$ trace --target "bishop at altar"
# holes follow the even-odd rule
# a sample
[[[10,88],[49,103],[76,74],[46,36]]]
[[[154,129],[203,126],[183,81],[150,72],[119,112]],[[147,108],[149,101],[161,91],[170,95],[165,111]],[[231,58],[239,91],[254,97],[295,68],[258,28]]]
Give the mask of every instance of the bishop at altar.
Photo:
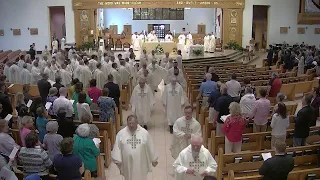
[[[192,135],[191,140],[191,144],[180,152],[179,155],[173,164],[175,175],[174,179],[177,180],[202,180],[207,176],[213,176],[215,173],[217,168],[217,164],[208,149],[205,148],[202,144],[202,137],[199,135]]]
[[[152,171],[152,166],[156,166],[158,164],[157,160],[158,158],[150,135],[147,130],[138,125],[137,117],[133,115],[129,115],[127,119],[127,126],[118,132],[116,139],[115,144],[112,151],[112,158],[114,162],[118,167],[122,176],[124,176],[124,180],[147,180],[147,174]]]
[[[173,126],[173,133],[174,135],[171,147],[170,149],[172,157],[176,159],[181,151],[189,145],[191,141],[190,140],[192,134],[202,135],[201,134],[201,127],[198,121],[192,117],[192,115],[193,111],[191,106],[186,106],[184,109],[185,116],[181,117],[177,119]]]

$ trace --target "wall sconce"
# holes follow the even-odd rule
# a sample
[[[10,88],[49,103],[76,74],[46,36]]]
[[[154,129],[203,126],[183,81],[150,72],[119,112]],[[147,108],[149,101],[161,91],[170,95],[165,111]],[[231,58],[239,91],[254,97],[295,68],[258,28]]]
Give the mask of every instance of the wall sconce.
[[[290,27],[289,25],[288,29],[292,28]]]

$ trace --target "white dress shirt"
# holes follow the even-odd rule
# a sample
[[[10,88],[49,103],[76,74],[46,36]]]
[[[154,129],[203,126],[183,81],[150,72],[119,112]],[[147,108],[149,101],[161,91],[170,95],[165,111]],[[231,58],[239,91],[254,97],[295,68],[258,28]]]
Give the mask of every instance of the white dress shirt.
[[[64,108],[66,111],[66,117],[70,118],[71,117],[72,117],[74,111],[73,110],[73,105],[71,101],[63,96],[60,96],[60,97],[56,99],[53,103],[53,110],[56,115],[57,113],[60,108]]]

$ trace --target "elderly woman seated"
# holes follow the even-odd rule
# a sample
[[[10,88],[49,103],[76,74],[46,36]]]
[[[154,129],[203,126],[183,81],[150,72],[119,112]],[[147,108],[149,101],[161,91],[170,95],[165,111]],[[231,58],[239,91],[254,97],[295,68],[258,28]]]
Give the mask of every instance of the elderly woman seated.
[[[84,114],[81,118],[81,120],[80,118],[81,123],[85,123],[89,125],[90,129],[89,136],[87,136],[91,139],[96,138],[99,136],[99,128],[94,124],[92,124],[93,118],[92,120],[92,116],[88,114]]]
[[[8,164],[9,158],[9,156],[14,148],[15,147],[19,149],[20,147],[20,146],[16,144],[15,140],[9,135],[8,134],[9,127],[8,126],[8,122],[6,120],[2,119],[0,121],[0,153],[6,160]]]
[[[44,136],[43,145],[44,149],[46,149],[48,153],[51,160],[53,161],[53,157],[57,154],[60,154],[60,144],[63,139],[63,137],[57,133],[59,126],[57,121],[49,121],[46,125],[46,129],[48,133]]]
[[[74,140],[74,145],[73,154],[76,155],[80,156],[81,159],[84,164],[84,166],[85,170],[89,170],[90,171],[92,176],[96,177],[97,175],[97,166],[96,157],[100,154],[99,145],[96,146],[92,139],[88,137],[90,133],[90,128],[88,124],[82,124],[80,125],[79,125],[76,131],[77,135],[73,138]]]
[[[26,147],[22,147],[18,155],[21,165],[22,163],[24,176],[27,176],[33,174],[38,174],[41,178],[43,180],[49,180],[49,170],[52,165],[52,162],[49,157],[46,151],[40,148],[37,134],[33,132],[28,133],[25,138],[25,143]]]

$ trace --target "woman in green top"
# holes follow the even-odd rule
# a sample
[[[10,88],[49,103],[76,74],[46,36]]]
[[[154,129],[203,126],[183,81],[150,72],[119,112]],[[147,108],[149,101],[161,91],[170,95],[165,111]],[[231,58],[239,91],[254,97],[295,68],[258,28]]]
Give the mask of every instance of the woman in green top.
[[[75,117],[78,120],[79,119],[77,109],[77,105],[78,101],[79,93],[83,91],[83,84],[82,82],[78,82],[75,86],[75,91],[72,97],[72,98],[74,101],[73,106]],[[91,99],[86,92],[86,103],[90,105],[89,106],[92,104],[92,100]]]
[[[100,152],[99,148],[95,144],[92,139],[88,138],[90,130],[90,128],[88,124],[82,124],[80,125],[79,125],[76,131],[77,135],[73,138],[74,140],[74,145],[73,154],[79,156],[84,164],[84,166],[85,170],[89,170],[93,177],[96,173],[97,169],[97,165],[96,158],[100,153]]]

